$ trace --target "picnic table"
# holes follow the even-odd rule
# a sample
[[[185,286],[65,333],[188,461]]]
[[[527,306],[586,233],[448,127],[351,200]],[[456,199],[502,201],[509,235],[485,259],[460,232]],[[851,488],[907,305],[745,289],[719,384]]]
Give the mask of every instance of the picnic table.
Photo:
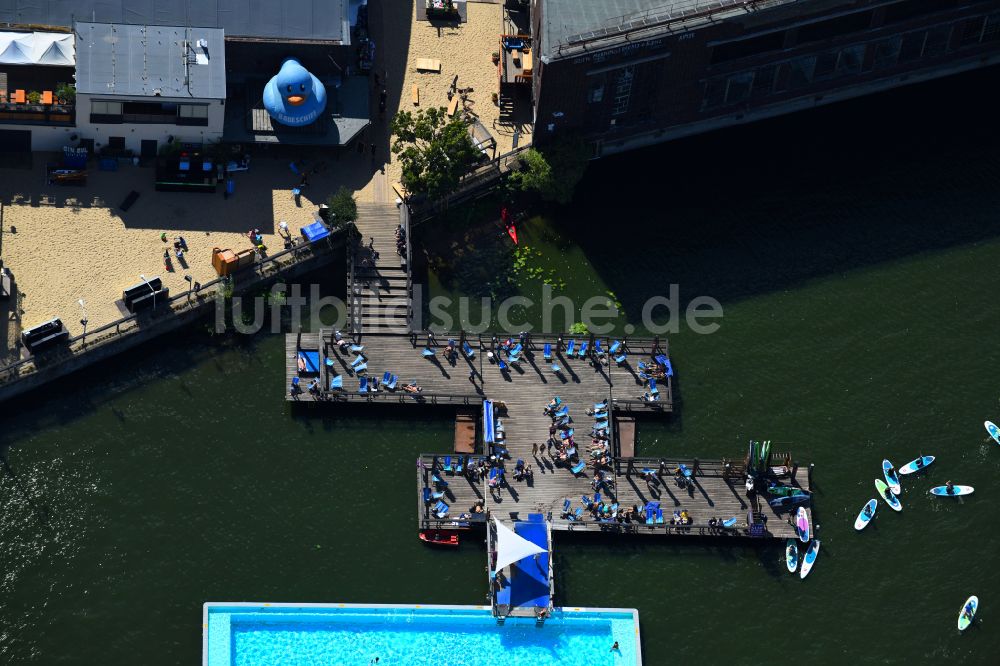
[[[439,59],[423,58],[416,58],[416,69],[419,71],[424,71],[437,73],[441,73],[441,63]]]

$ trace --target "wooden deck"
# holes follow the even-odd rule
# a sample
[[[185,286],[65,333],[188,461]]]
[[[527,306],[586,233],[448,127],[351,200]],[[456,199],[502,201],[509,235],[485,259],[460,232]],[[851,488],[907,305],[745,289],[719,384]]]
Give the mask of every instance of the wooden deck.
[[[324,367],[320,382],[327,387],[334,376],[342,377],[344,390],[286,396],[290,399],[403,404],[450,404],[480,413],[482,399],[488,398],[507,407],[498,415],[505,429],[510,460],[505,463],[507,484],[492,494],[481,478],[446,472],[443,477],[448,483],[444,500],[452,507],[444,520],[436,519],[422,500],[423,487],[434,488],[430,469],[439,469],[446,455],[455,463],[484,457],[480,443],[479,454],[426,454],[422,458],[424,469],[418,469],[418,522],[421,528],[471,526],[483,519],[473,511],[477,502],[504,519],[516,520],[536,511],[549,517],[553,530],[692,535],[749,536],[748,513],[765,522],[765,538],[788,538],[796,536],[790,514],[773,510],[761,496],[747,497],[741,460],[724,473],[723,461],[678,457],[655,459],[635,457],[635,418],[669,414],[673,405],[671,380],[659,383],[661,402],[647,403],[640,398],[647,389],[633,368],[637,362],[668,351],[660,340],[627,340],[628,360],[620,366],[604,359],[570,357],[563,351],[547,362],[541,351],[546,342],[557,345],[556,338],[531,340],[521,367],[505,373],[486,359],[491,338],[469,338],[476,354],[470,359],[460,352],[448,360],[445,351],[450,335],[438,335],[430,345],[437,353],[428,359],[422,356],[427,336],[370,333],[359,338],[370,376],[381,378],[385,370],[399,376],[399,386],[412,381],[423,388],[417,395],[395,390],[358,394],[359,379],[349,369],[355,354],[339,352],[330,342],[331,331],[320,334],[287,335],[286,344],[286,378],[298,376],[296,362],[298,349],[317,349],[333,363]],[[567,498],[574,514],[582,505],[582,495],[594,496],[592,466],[577,476],[543,451],[552,421],[542,410],[556,394],[570,408],[581,460],[589,460],[589,433],[594,422],[585,411],[606,398],[612,407],[613,439],[620,454],[615,461],[613,489],[601,488],[602,497],[627,509],[658,501],[664,513],[664,523],[602,521],[585,510],[579,520],[569,520],[562,511]],[[512,472],[519,458],[534,470],[531,479],[515,482]],[[695,470],[691,484],[680,484],[673,473],[681,463]],[[673,512],[684,510],[693,519],[690,526],[669,525]],[[783,481],[809,490],[808,474],[803,471]],[[738,519],[734,529],[710,528],[711,519]],[[772,459],[781,465],[786,454],[772,454]],[[639,477],[643,469],[652,472],[649,479]],[[552,371],[553,362],[561,367],[559,374]]]

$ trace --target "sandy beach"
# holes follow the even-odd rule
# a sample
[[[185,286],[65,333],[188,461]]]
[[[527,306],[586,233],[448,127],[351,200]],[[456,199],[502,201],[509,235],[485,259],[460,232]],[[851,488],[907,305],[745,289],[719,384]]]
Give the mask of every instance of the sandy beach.
[[[22,329],[58,316],[73,334],[82,333],[80,299],[84,299],[89,331],[125,315],[116,302],[125,288],[141,282],[139,275],[160,277],[173,295],[189,289],[184,274],[204,284],[218,276],[211,265],[212,248],[251,249],[246,231],[259,228],[270,251],[282,250],[284,241],[277,235],[279,221],[286,221],[292,233],[298,235],[300,227],[312,222],[315,208],[341,185],[357,191],[370,185],[371,156],[342,155],[341,159],[313,160],[306,165],[315,171],[297,206],[291,192],[299,178],[290,171],[288,158],[253,158],[249,172],[234,174],[235,192],[228,200],[219,193],[157,192],[153,186],[153,169],[122,165],[118,172],[91,170],[85,187],[43,185],[46,156],[38,154],[33,170],[6,170],[3,257],[22,293]],[[186,269],[173,254],[173,240],[182,235],[190,249],[185,253]],[[141,195],[128,212],[119,211],[118,206],[132,189]],[[169,249],[173,271],[165,270],[163,252]]]
[[[381,3],[385,50],[383,56],[383,68],[388,79],[387,86],[390,97],[389,112],[449,105],[447,95],[454,77],[458,75],[457,88],[473,88],[468,108],[493,135],[497,142],[497,155],[510,151],[514,132],[498,124],[499,108],[492,100],[492,93],[499,91],[497,68],[491,61],[491,54],[498,50],[499,37],[503,29],[503,13],[501,4],[468,2],[468,22],[453,26],[437,26],[429,22],[416,20],[415,4],[411,3]],[[417,58],[429,58],[441,61],[441,73],[418,72],[415,65]],[[392,183],[400,181],[400,167],[393,161],[387,166],[387,176]],[[420,90],[420,106],[412,104],[412,89],[415,84]],[[388,123],[391,113],[387,113],[386,122],[381,125],[388,138]],[[396,83],[401,76],[403,85]]]

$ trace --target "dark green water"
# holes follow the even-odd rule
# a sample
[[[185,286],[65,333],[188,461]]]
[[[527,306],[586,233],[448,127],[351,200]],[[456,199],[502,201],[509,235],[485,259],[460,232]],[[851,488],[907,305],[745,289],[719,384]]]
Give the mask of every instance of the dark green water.
[[[993,503],[1000,464],[1000,447],[988,442],[982,420],[1000,420],[997,333],[1000,328],[1000,144],[986,89],[1000,83],[998,71],[987,72],[671,145],[598,164],[588,176],[576,206],[530,224],[529,239],[567,252],[566,289],[612,290],[633,322],[646,298],[677,282],[685,299],[706,293],[726,308],[720,332],[704,337],[685,331],[671,338],[680,402],[676,418],[641,425],[639,449],[648,454],[738,455],[749,437],[788,442],[799,460],[816,462],[816,516],[823,545],[814,571],[805,582],[784,572],[781,547],[557,536],[557,603],[639,608],[646,663],[755,663],[788,658],[816,663],[994,663],[1000,649],[999,523]],[[290,409],[282,400],[283,338],[213,338],[196,329],[128,355],[39,395],[0,406],[0,442],[9,465],[0,482],[0,664],[193,664],[201,659],[201,603],[210,600],[483,603],[486,591],[483,547],[470,542],[454,553],[426,550],[414,536],[414,458],[418,452],[449,449],[452,424],[442,414],[361,410]],[[858,535],[850,524],[868,497],[885,455],[899,465],[921,453],[939,456],[925,478],[905,480],[901,515],[881,508],[873,526]],[[977,487],[976,494],[961,503],[931,500],[925,490],[948,479]],[[982,600],[977,625],[960,637],[955,626],[961,603],[972,593]]]

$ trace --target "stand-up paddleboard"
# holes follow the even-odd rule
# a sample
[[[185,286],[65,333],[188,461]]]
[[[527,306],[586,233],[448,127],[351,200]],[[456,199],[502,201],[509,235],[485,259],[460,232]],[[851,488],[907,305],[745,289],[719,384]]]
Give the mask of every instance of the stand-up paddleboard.
[[[984,425],[987,431],[994,440],[1000,445],[1000,428],[990,421],[985,421]]]
[[[889,488],[884,481],[880,479],[876,479],[875,484],[878,494],[890,507],[896,511],[901,511],[902,507],[900,502],[896,496],[889,491],[887,496],[887,492]]]
[[[810,526],[807,514],[804,508],[800,507],[797,512],[796,519],[796,530],[800,541],[804,543],[808,543],[810,539]]]
[[[958,620],[958,630],[963,631],[971,625],[978,609],[978,597],[974,595],[969,597],[961,609]]]
[[[794,573],[798,567],[799,555],[797,542],[793,539],[787,539],[786,544],[786,567],[790,573]]]
[[[876,499],[872,499],[868,501],[859,514],[854,524],[855,529],[860,531],[867,526],[875,515],[878,505]]]
[[[816,559],[820,545],[820,540],[816,539],[809,544],[803,557],[802,564],[800,571],[800,579],[804,579],[810,571]]]
[[[768,501],[768,503],[771,507],[776,509],[793,507],[799,505],[808,503],[811,499],[809,495],[794,495],[787,497],[779,497]]]
[[[947,486],[940,486],[932,488],[929,492],[935,496],[954,497],[972,494],[974,492],[974,488],[970,486],[954,485],[952,494],[948,492]]]
[[[901,486],[895,470],[892,464],[888,459],[884,459],[882,464],[883,472],[886,482],[894,494],[899,495],[901,491]]]
[[[897,472],[901,475],[908,475],[916,472],[921,471],[934,462],[936,456],[922,456],[902,466]]]

